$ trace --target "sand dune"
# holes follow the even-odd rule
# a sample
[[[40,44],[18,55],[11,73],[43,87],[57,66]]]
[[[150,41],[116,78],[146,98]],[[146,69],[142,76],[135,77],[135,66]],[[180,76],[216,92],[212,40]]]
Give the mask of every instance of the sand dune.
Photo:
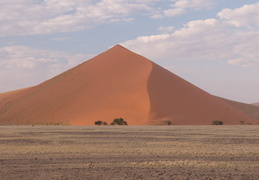
[[[240,102],[235,101],[222,98],[218,97],[219,98],[231,105],[237,108],[246,114],[248,114],[248,115],[253,117],[259,120],[259,107],[254,104],[248,104]]]
[[[236,108],[211,95],[186,81],[163,68],[155,64],[154,64],[149,80],[148,85],[148,89],[150,97],[151,104],[151,108],[149,118],[151,124],[161,124],[161,120],[171,120],[174,124],[185,125],[200,125],[211,124],[211,122],[216,120],[220,120],[224,122],[224,124],[238,124],[245,119],[249,122],[254,123],[258,122]]]
[[[0,94],[0,123],[7,124],[27,124],[38,123],[43,124],[53,122],[68,122],[73,125],[93,125],[95,121],[100,120],[110,123],[114,118],[121,117],[125,119],[130,125],[142,125],[165,124],[164,120],[169,120],[176,124],[192,125],[193,124],[210,124],[215,120],[222,120],[226,124],[239,124],[243,120],[254,124],[258,121],[219,99],[205,92],[170,72],[147,59],[126,49],[119,45],[116,46],[86,62],[34,87],[16,91]]]
[[[74,125],[83,125],[92,124],[98,120],[110,122],[117,117],[123,117],[134,124],[143,124],[149,112],[150,103],[147,91],[147,80],[152,68],[152,63],[146,59],[127,50],[120,46],[116,46],[108,51],[76,67],[37,86],[32,88],[31,93],[27,94],[22,97],[10,102],[6,112],[1,113],[0,117],[1,122],[18,123],[29,123],[36,122],[40,123],[53,122],[69,122]]]

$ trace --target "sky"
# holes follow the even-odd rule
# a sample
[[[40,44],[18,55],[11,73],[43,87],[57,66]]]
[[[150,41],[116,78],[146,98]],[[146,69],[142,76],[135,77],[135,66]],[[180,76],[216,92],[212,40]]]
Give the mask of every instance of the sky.
[[[36,85],[61,73],[107,50],[113,46],[119,44],[149,59],[211,94],[233,100],[249,103],[259,102],[259,2],[254,0],[131,0],[0,0],[0,93]]]

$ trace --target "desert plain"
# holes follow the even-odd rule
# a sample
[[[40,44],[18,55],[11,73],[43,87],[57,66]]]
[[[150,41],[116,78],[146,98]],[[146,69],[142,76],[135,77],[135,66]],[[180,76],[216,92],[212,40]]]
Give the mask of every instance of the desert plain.
[[[0,126],[0,180],[44,180],[48,179],[59,180],[83,180],[88,179],[92,180],[109,179],[157,179],[162,180],[181,179],[185,180],[190,179],[201,179],[205,180],[214,179],[253,180],[259,179],[259,126],[244,125],[230,126],[178,126],[173,125],[169,126]]]

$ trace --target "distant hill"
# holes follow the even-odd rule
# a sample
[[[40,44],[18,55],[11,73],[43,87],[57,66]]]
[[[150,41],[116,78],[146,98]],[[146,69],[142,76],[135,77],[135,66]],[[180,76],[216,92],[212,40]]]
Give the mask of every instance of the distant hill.
[[[257,119],[259,119],[259,106],[258,106],[259,104],[258,103],[252,104],[248,104],[240,102],[230,100],[222,98],[219,99],[221,99],[233,106],[239,109],[245,113]],[[259,121],[258,122],[259,124]]]
[[[122,118],[127,121],[129,125],[161,125],[166,124],[166,121],[170,121],[175,125],[210,125],[212,121],[219,120],[228,125],[233,125],[240,124],[240,120],[249,123],[256,124],[258,121],[240,110],[233,105],[213,96],[156,64],[142,56],[128,50],[120,45],[117,45],[101,54],[55,77],[36,86],[24,89],[0,94],[0,124],[30,124],[37,123],[41,124],[52,123],[67,122],[72,125],[93,125],[95,121],[101,120],[111,123],[114,118]]]
[[[253,105],[259,106],[259,101],[258,103],[254,103]]]

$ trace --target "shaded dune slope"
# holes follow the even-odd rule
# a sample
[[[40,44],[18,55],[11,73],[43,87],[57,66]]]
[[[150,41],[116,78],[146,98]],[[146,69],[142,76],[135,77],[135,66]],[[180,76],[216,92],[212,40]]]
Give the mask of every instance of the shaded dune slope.
[[[240,120],[255,124],[257,120],[245,114],[234,107],[207,93],[163,68],[143,57],[130,51],[119,45],[118,45],[84,63],[34,87],[0,94],[0,123],[9,124],[28,124],[37,123],[41,124],[63,122],[68,122],[73,125],[93,125],[94,121],[101,120],[110,123],[114,118],[121,117],[125,119],[130,125],[146,125],[165,124],[166,119],[173,122],[173,124],[192,125],[208,125],[214,120],[222,120],[226,124],[240,124]]]
[[[172,73],[165,69],[153,63],[153,67],[148,81],[148,92],[150,97],[151,107],[149,117],[149,124],[160,124],[168,120],[173,122],[173,124],[186,125],[209,125],[212,121],[219,120],[223,121],[225,125],[226,124],[240,124],[240,121],[246,121],[252,123],[258,122],[258,121],[219,99],[211,95],[195,86]]]
[[[218,97],[219,98],[231,105],[237,108],[243,112],[257,119],[259,119],[259,106],[258,106],[254,104],[248,104],[240,102],[230,100]],[[258,122],[259,124],[259,121]]]

